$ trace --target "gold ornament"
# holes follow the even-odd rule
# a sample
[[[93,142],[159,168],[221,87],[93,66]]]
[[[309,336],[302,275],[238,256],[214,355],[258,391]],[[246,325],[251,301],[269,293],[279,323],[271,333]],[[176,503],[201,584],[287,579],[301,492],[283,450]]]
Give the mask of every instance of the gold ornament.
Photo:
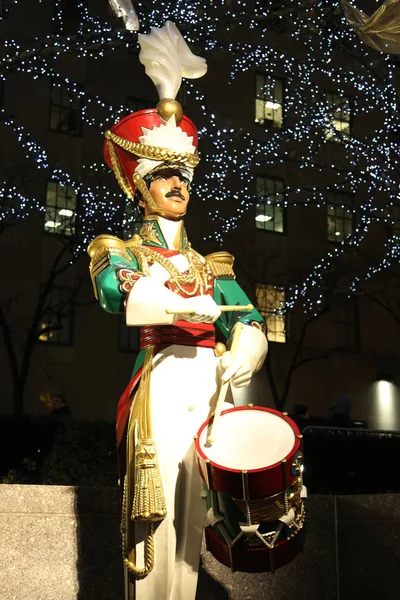
[[[168,121],[169,118],[173,115],[175,115],[176,124],[179,124],[183,116],[183,111],[181,106],[176,100],[169,98],[164,98],[157,104],[156,108],[160,116],[164,121]]]
[[[219,357],[223,355],[226,351],[226,346],[224,343],[220,342],[218,342],[215,347],[214,349],[214,353],[216,357]]]

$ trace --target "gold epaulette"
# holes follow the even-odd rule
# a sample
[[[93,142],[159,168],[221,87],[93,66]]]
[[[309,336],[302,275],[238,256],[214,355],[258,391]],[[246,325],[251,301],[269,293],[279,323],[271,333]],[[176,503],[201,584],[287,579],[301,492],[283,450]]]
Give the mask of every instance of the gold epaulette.
[[[210,267],[212,272],[215,277],[236,278],[233,268],[234,260],[234,256],[224,251],[220,251],[204,256],[207,262]]]
[[[97,292],[97,288],[95,280],[96,276],[110,264],[111,264],[111,255],[119,255],[125,259],[132,260],[126,249],[126,245],[124,241],[114,236],[105,234],[96,237],[88,246],[88,253],[91,258],[89,269],[94,290],[95,297],[98,298]]]

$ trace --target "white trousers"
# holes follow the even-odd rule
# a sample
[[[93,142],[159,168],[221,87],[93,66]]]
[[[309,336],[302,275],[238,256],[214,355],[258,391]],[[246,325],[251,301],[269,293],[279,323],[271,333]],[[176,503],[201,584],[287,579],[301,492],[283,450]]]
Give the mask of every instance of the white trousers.
[[[153,359],[153,368],[150,381],[153,435],[157,449],[167,508],[167,517],[155,527],[155,563],[153,571],[145,578],[136,582],[136,600],[195,600],[202,534],[206,511],[203,485],[196,464],[193,438],[214,407],[219,387],[218,358],[214,356],[214,349],[174,345],[167,348]],[[136,524],[135,529],[137,567],[143,566],[144,541],[147,529],[146,525]]]

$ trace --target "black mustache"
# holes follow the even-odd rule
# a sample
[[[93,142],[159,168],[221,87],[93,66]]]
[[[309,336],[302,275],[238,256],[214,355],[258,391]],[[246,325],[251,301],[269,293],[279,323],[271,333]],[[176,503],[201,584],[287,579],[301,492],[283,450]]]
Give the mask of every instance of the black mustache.
[[[174,196],[177,196],[181,198],[183,202],[184,200],[185,202],[185,198],[182,193],[177,189],[173,189],[175,190],[172,190],[166,194],[165,195],[166,199],[167,198]]]

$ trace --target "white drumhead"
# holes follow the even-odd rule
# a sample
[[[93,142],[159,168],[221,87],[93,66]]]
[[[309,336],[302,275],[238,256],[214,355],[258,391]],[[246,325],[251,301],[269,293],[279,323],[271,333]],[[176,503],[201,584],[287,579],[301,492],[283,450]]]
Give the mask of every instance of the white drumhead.
[[[251,409],[231,411],[221,416],[215,430],[215,441],[211,446],[206,442],[209,430],[206,426],[201,433],[199,440],[200,447],[204,453],[211,461],[229,469],[248,470],[265,468],[278,462],[287,456],[293,448],[296,440],[295,432],[289,423],[279,415],[262,410]]]

